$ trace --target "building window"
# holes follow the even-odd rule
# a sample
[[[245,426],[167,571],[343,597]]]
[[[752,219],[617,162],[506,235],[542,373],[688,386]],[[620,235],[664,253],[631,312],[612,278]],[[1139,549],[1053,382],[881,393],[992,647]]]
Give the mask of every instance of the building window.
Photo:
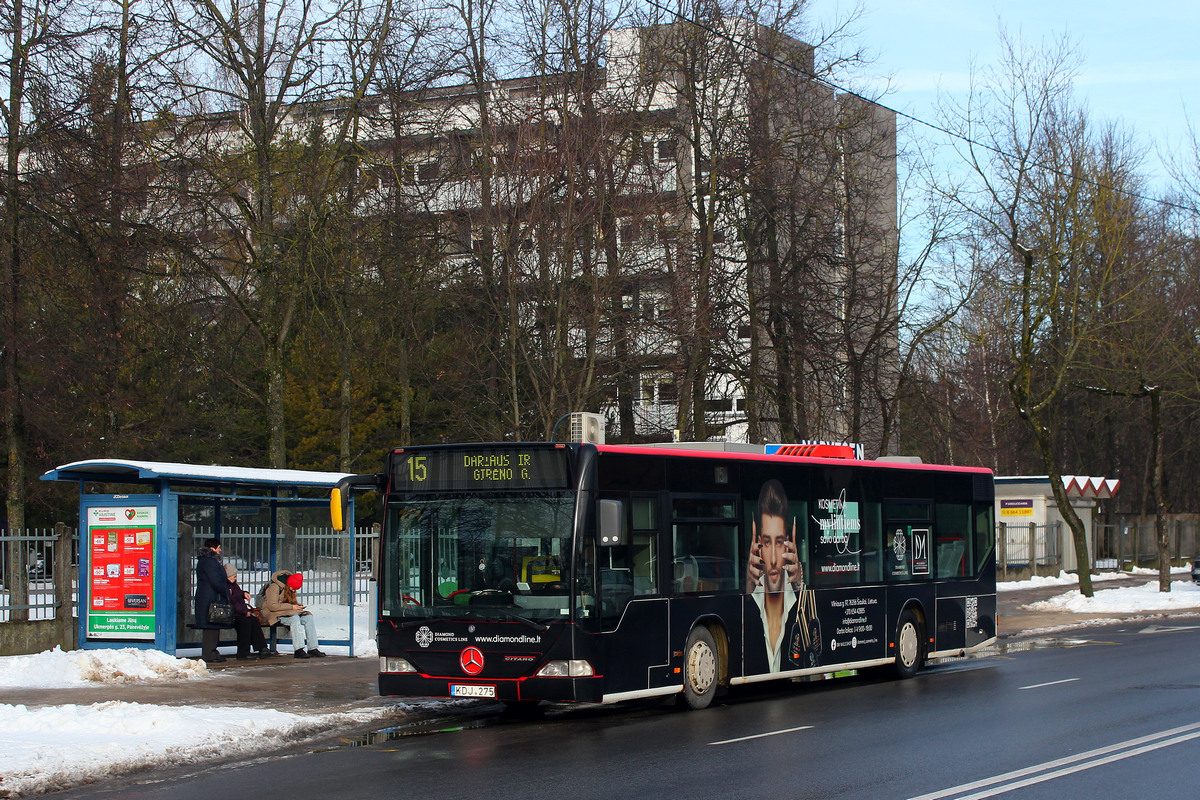
[[[415,183],[431,183],[437,180],[439,176],[439,163],[436,161],[429,161],[417,164],[412,167],[412,176]]]

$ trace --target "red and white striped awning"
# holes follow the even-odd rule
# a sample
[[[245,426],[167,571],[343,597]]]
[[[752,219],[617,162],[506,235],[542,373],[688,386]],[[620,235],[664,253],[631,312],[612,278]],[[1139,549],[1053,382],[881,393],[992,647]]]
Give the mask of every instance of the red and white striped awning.
[[[1080,497],[1102,499],[1108,499],[1116,494],[1120,485],[1120,479],[1108,479],[1101,477],[1062,475],[1063,483],[1069,497]]]

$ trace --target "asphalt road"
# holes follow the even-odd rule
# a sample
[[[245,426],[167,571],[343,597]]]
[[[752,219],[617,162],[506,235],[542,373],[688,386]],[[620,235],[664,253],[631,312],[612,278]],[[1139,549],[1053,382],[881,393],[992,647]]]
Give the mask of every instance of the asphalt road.
[[[716,706],[701,712],[677,712],[669,704],[595,708],[552,708],[530,719],[506,716],[497,707],[481,706],[472,713],[344,738],[243,763],[127,777],[53,796],[76,798],[212,798],[216,797],[357,798],[798,798],[953,798],[1003,796],[1014,798],[1192,796],[1200,750],[1200,626],[1146,622],[1079,631],[1058,638],[1010,642],[992,654],[933,667],[909,681],[845,679],[797,685],[779,684],[734,690]]]

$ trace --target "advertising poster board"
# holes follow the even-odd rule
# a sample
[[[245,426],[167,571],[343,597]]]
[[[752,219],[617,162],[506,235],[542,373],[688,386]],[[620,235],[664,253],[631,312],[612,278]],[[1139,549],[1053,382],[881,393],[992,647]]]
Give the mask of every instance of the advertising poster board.
[[[1031,518],[1034,516],[1033,499],[1002,499],[1000,502],[1000,514],[1001,518]]]
[[[156,506],[113,506],[87,508],[87,521],[89,565],[86,637],[92,639],[155,640],[155,572],[158,526]]]

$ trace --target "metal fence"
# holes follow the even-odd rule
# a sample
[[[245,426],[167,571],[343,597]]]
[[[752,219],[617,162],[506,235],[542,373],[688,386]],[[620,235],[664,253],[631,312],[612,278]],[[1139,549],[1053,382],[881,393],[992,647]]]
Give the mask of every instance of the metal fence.
[[[0,623],[16,620],[42,621],[56,619],[60,611],[59,588],[55,584],[55,545],[60,535],[72,537],[72,546],[68,551],[72,556],[72,567],[77,565],[78,542],[75,530],[64,526],[46,529],[28,529],[19,534],[0,530]],[[72,577],[69,590],[72,606],[76,599],[77,579]],[[73,613],[73,609],[67,609],[67,613]],[[77,575],[73,569],[69,574]]]
[[[277,535],[273,550],[270,527],[237,527],[225,526],[221,528],[222,560],[238,569],[238,584],[256,596],[268,585],[273,570],[283,569],[304,574],[303,594],[306,605],[326,604],[345,605],[353,590],[353,606],[368,603],[370,595],[370,580],[378,547],[379,532],[369,527],[356,529],[355,534],[353,571],[350,567],[350,535],[330,528],[298,528]],[[181,598],[189,598],[194,594],[195,553],[192,553],[192,566],[187,575],[180,574]],[[213,535],[211,527],[197,526],[191,540],[196,544]]]
[[[1158,568],[1157,532],[1154,520],[1142,520],[1107,524],[1097,524],[1094,529],[1094,554],[1097,567],[1124,569],[1135,567]],[[1200,522],[1189,519],[1167,519],[1166,528],[1169,556],[1176,565],[1200,557]]]
[[[379,531],[366,526],[355,531],[355,562],[352,572],[349,566],[349,535],[329,528],[305,528],[277,537],[275,550],[272,554],[270,529],[266,527],[222,528],[223,559],[239,569],[239,583],[254,594],[270,580],[271,565],[305,573],[305,603],[346,605],[352,589],[353,606],[369,603],[374,562],[378,552]],[[69,601],[64,612],[74,616],[78,597],[78,537],[75,529],[59,526],[55,529],[29,529],[19,535],[0,530],[0,623],[23,619],[35,621],[55,619],[60,612],[59,587],[55,585],[54,545],[59,535],[71,536]],[[195,553],[189,554],[193,569],[179,572],[179,596],[189,602],[194,590]],[[193,541],[198,542],[211,535],[211,530],[195,529]]]
[[[999,523],[997,528],[998,568],[1001,580],[1012,580],[1038,574],[1057,574],[1063,563],[1061,547],[1071,547],[1071,538],[1062,521],[1046,525]],[[1154,568],[1158,566],[1157,533],[1154,521],[1142,520],[1109,524],[1095,523],[1092,529],[1090,545],[1094,568],[1101,570],[1127,570],[1135,567]],[[1189,519],[1169,519],[1166,524],[1169,557],[1176,566],[1200,557],[1200,522]]]
[[[1061,539],[1061,522],[1046,524],[1023,523],[1013,524],[1001,522],[997,524],[997,547],[999,579],[1004,580],[1015,579],[1038,574],[1057,574],[1062,566]]]

